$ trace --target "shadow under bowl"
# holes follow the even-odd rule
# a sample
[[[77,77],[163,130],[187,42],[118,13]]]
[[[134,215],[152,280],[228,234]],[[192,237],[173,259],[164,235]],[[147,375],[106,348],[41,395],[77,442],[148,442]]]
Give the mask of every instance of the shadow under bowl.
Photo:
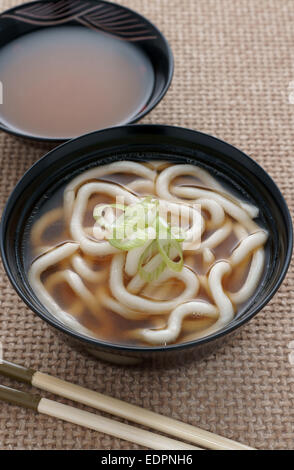
[[[170,364],[175,360],[201,357],[214,350],[216,346],[258,313],[271,299],[279,287],[288,269],[292,251],[292,223],[287,205],[279,189],[269,175],[252,159],[236,148],[209,135],[182,128],[161,125],[136,125],[113,128],[88,134],[68,142],[54,149],[32,166],[18,183],[9,198],[3,214],[1,228],[1,252],[5,270],[16,291],[28,306],[40,317],[69,339],[91,351],[98,357],[120,363],[136,363],[147,358],[154,358],[159,365],[162,361]],[[45,194],[49,194],[53,187],[60,186],[77,174],[91,167],[124,159],[138,161],[155,159],[194,164],[198,165],[220,176],[222,180],[243,193],[250,202],[259,208],[261,214],[257,220],[270,233],[266,248],[266,261],[263,277],[256,292],[247,304],[228,325],[214,334],[188,343],[154,347],[125,346],[88,338],[64,326],[40,304],[28,282],[24,262],[23,246],[24,234],[29,225],[33,209]]]

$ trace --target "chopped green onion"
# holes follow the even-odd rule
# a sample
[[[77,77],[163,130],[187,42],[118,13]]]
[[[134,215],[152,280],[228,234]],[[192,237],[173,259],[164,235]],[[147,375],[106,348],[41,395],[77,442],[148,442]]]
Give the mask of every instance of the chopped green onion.
[[[173,227],[159,216],[159,201],[152,196],[147,196],[141,201],[133,205],[126,206],[122,204],[108,204],[96,206],[94,210],[93,215],[99,225],[110,230],[112,235],[108,239],[110,244],[116,248],[125,251],[129,251],[135,248],[143,246],[148,240],[152,239],[152,233],[154,239],[146,248],[140,258],[138,267],[141,278],[147,282],[151,282],[157,279],[167,267],[176,272],[181,272],[184,262],[181,244],[185,239],[185,233],[178,227]],[[108,222],[104,217],[103,212],[108,208],[112,208],[124,212],[112,223]],[[160,254],[161,260],[157,267],[153,271],[147,270],[145,266],[151,258],[156,254]],[[179,258],[179,261],[174,261],[175,258]]]
[[[158,253],[156,241],[155,239],[145,250],[141,256],[139,261],[139,265],[138,268],[139,274],[142,279],[147,282],[151,282],[157,279],[162,273],[165,269],[167,264],[163,261],[161,261],[159,265],[154,270],[150,271],[143,267],[151,258],[153,256],[157,253]]]
[[[114,247],[124,251],[129,251],[133,249],[141,246],[145,244],[147,240],[143,239],[136,238],[132,240],[113,239],[109,239],[109,243]]]
[[[167,266],[172,270],[176,272],[180,272],[182,270],[184,262],[182,249],[180,244],[177,240],[171,239],[173,240],[164,240],[157,238],[157,241],[156,239],[158,249],[166,265]],[[170,253],[172,249],[174,249],[179,257],[180,257],[180,260],[176,262],[170,257]]]
[[[150,238],[150,232],[148,229],[143,231],[139,230],[132,235],[134,236],[128,239],[121,239],[115,238],[109,239],[109,243],[113,246],[117,248],[125,251],[129,251],[133,249],[144,245]]]

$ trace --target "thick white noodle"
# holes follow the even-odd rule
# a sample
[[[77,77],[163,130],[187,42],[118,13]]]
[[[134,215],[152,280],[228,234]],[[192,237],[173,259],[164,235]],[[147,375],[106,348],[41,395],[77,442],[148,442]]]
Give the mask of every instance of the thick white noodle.
[[[248,236],[248,232],[242,225],[238,223],[234,223],[233,227],[233,231],[237,239],[240,241]]]
[[[191,250],[196,248],[194,247],[198,247],[203,233],[205,229],[205,222],[203,217],[201,213],[201,206],[194,207],[190,205],[186,204],[160,200],[159,209],[159,214],[164,220],[168,220],[168,215],[171,214],[171,226],[175,225],[185,230],[185,240],[183,244],[183,250]],[[189,227],[183,225],[183,219],[189,222],[192,218],[192,225],[190,222]]]
[[[118,173],[127,173],[134,174],[141,177],[154,181],[156,176],[156,171],[153,170],[139,163],[134,162],[130,161],[119,161],[106,165],[102,165],[94,168],[82,173],[76,177],[69,183],[65,189],[64,194],[64,209],[65,217],[68,222],[72,213],[75,197],[76,190],[84,183],[92,179],[97,179],[107,175]]]
[[[177,190],[182,186],[174,186],[171,192],[170,187],[172,180],[178,176],[189,175],[195,176],[197,178],[207,187],[217,191],[224,192],[223,187],[206,171],[196,166],[182,164],[184,165],[177,165],[167,168],[161,172],[156,181],[156,190],[158,195],[164,199],[175,199],[175,196],[186,197],[190,196],[182,196],[181,194],[177,194]],[[234,198],[237,202],[252,219],[258,216],[258,208],[240,200],[228,193],[229,198]],[[184,189],[197,189],[202,192],[202,189],[191,187],[184,187]],[[203,190],[203,197],[205,197],[205,190]],[[199,192],[197,197],[202,197]]]
[[[207,247],[204,247],[203,251],[202,249],[203,258],[203,262],[205,266],[210,266],[214,263],[215,259],[215,256],[211,249]]]
[[[241,240],[238,246],[233,251],[229,260],[233,267],[239,264],[256,249],[265,244],[266,240],[267,240],[268,236],[267,232],[263,231],[258,231]]]
[[[114,207],[110,207],[107,205],[102,203],[95,206],[95,211],[97,216],[97,212],[98,210],[100,214],[103,219],[102,222],[100,218],[100,224],[95,223],[94,227],[92,227],[92,234],[95,238],[95,230],[98,226],[101,230],[101,226],[102,228],[110,226],[115,220],[116,218],[116,210]],[[100,234],[97,238],[99,241],[101,238]]]
[[[230,234],[232,230],[232,222],[228,219],[224,225],[215,231],[206,239],[201,243],[200,247],[196,250],[194,251],[202,253],[207,248],[211,249],[215,248],[223,242]]]
[[[153,315],[157,315],[161,313],[167,313],[177,305],[186,301],[192,298],[197,294],[199,287],[199,282],[197,276],[190,270],[184,267],[181,272],[177,273],[167,269],[161,275],[158,280],[160,282],[164,282],[169,279],[176,278],[182,281],[185,285],[184,291],[177,297],[169,301],[154,301],[146,299],[128,292],[124,285],[123,279],[123,275],[125,256],[122,254],[118,254],[113,257],[111,265],[110,276],[110,290],[115,298],[129,308]]]
[[[175,198],[170,193],[169,187],[171,183],[176,177],[181,176],[192,176],[198,179],[204,185],[217,190],[222,190],[221,186],[208,172],[197,166],[186,164],[177,164],[169,167],[163,170],[159,175],[156,181],[156,191],[159,196],[160,197],[165,200],[170,200]]]
[[[101,270],[95,270],[91,269],[88,264],[83,257],[78,254],[76,254],[72,256],[71,261],[73,267],[78,275],[85,280],[92,283],[101,282],[102,282],[106,280],[108,275],[108,270],[104,269],[100,271]]]
[[[259,214],[259,208],[249,203],[247,203],[241,200],[237,199],[236,199],[240,205],[253,219],[257,218]]]
[[[253,252],[250,267],[245,281],[242,286],[238,291],[234,292],[229,292],[229,295],[232,301],[237,305],[243,303],[249,299],[253,294],[257,287],[263,271],[264,267],[265,259],[265,254],[264,249],[262,246]],[[248,233],[246,229],[240,224],[235,223],[233,229],[235,235],[240,242],[248,237]]]
[[[150,317],[148,316],[150,315],[130,309],[116,300],[107,293],[105,288],[98,288],[97,295],[97,299],[101,302],[102,306],[123,317],[127,319],[134,320],[138,320]]]
[[[153,181],[145,179],[139,179],[131,182],[127,184],[128,189],[133,192],[138,193],[141,195],[146,195],[146,196],[155,194],[155,185]]]
[[[220,327],[227,324],[233,319],[234,313],[234,309],[232,304],[230,300],[223,290],[222,282],[224,275],[231,273],[232,269],[230,265],[227,261],[218,261],[211,269],[208,278],[208,282],[211,294],[217,307],[219,311],[219,318],[217,322],[217,326]]]
[[[101,242],[99,243],[105,242],[106,234],[105,229],[98,224],[95,223],[90,232],[86,232],[84,229],[84,232],[86,235],[94,237],[97,241],[97,242]]]
[[[86,287],[81,278],[77,273],[69,269],[65,269],[64,271],[60,271],[52,274],[47,278],[44,284],[45,288],[50,291],[57,285],[64,282],[68,284],[78,298],[94,313],[97,311],[97,302],[95,297],[87,287]]]
[[[244,302],[248,300],[252,296],[258,285],[260,279],[263,272],[265,259],[265,253],[263,248],[259,248],[253,254],[249,271],[245,281],[241,288],[235,292],[229,292],[228,294],[230,298],[235,304],[239,304]]]
[[[208,211],[210,215],[210,219],[206,221],[205,222],[205,227],[208,231],[209,230],[215,229],[219,227],[224,223],[225,217],[225,213],[223,207],[215,201],[211,199],[205,198],[199,198],[197,201],[197,205],[198,203],[203,211],[203,209],[207,211]]]
[[[181,331],[183,319],[188,315],[203,316],[214,318],[218,318],[218,312],[216,307],[208,303],[201,301],[190,301],[176,307],[171,313],[169,317],[167,327],[164,329],[159,330],[145,329],[137,330],[137,333],[140,338],[150,344],[157,345],[170,343],[175,341],[178,337]]]
[[[142,278],[138,272],[137,272],[135,276],[132,278],[127,287],[127,290],[132,293],[135,294],[139,293],[146,283],[146,281]],[[162,261],[162,258],[160,254],[156,254],[150,261],[148,261],[144,267],[145,271],[150,272],[154,271],[158,268]],[[169,255],[172,260],[174,260],[178,255],[178,251],[172,248]]]
[[[79,245],[76,243],[66,243],[63,245],[58,247],[54,250],[43,255],[35,261],[33,263],[29,271],[28,276],[29,282],[36,295],[45,308],[61,322],[75,331],[77,331],[87,335],[87,336],[94,337],[93,333],[84,327],[71,315],[62,309],[60,307],[45,288],[41,280],[41,274],[50,267],[71,256],[79,249]]]
[[[70,226],[71,234],[74,240],[79,242],[81,250],[85,253],[91,255],[102,256],[119,252],[119,250],[110,245],[109,241],[103,241],[97,242],[89,239],[85,233],[82,225],[84,216],[89,198],[93,194],[101,193],[106,194],[114,198],[118,197],[123,198],[125,204],[137,203],[138,199],[137,197],[117,185],[106,183],[87,183],[79,189],[74,205]]]
[[[209,275],[208,279],[209,289],[219,312],[219,316],[216,322],[211,326],[205,330],[193,333],[193,338],[191,337],[185,341],[197,339],[208,336],[221,329],[229,323],[233,319],[234,315],[234,309],[232,303],[229,298],[225,293],[223,289],[222,282],[223,276],[231,272],[231,268],[230,264],[226,261],[218,261],[212,268]]]
[[[153,240],[148,240],[145,244],[139,247],[133,249],[128,252],[126,256],[125,271],[127,275],[131,277],[135,276],[138,271],[139,262],[142,254],[143,254],[146,248],[151,244]]]
[[[225,196],[211,190],[202,189],[194,187],[190,187],[174,186],[173,189],[173,193],[180,197],[197,202],[198,198],[210,198],[220,204],[223,208],[226,213],[236,220],[251,232],[258,229],[258,225],[254,222],[245,209],[241,207],[236,203],[226,197]]]

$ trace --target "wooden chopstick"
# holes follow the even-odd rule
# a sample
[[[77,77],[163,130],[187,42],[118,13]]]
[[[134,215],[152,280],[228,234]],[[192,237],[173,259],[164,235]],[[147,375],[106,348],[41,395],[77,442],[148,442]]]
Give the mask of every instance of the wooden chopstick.
[[[207,431],[165,416],[102,394],[34,370],[25,368],[9,362],[3,361],[0,365],[0,374],[31,384],[43,390],[48,391],[61,396],[111,414],[137,423],[178,438],[190,442],[206,449],[223,450],[253,450],[253,448]]]
[[[201,450],[201,449],[185,443],[138,428],[85,411],[51,400],[0,385],[0,400],[16,405],[31,409],[37,412],[91,429],[141,445],[150,449],[163,450]]]

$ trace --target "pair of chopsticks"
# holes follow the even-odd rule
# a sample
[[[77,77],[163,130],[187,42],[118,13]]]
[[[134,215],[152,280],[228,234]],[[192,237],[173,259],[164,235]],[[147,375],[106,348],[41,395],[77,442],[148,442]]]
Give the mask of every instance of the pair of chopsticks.
[[[19,381],[30,384],[38,388],[71,400],[145,426],[199,446],[206,449],[223,450],[253,450],[252,448],[193,426],[122,401],[37,371],[30,369],[5,361],[0,361],[0,374]],[[51,416],[94,430],[138,444],[151,449],[162,450],[203,450],[198,447],[148,431],[82,410],[51,400],[0,385],[0,400],[27,408],[32,409],[37,412]]]

